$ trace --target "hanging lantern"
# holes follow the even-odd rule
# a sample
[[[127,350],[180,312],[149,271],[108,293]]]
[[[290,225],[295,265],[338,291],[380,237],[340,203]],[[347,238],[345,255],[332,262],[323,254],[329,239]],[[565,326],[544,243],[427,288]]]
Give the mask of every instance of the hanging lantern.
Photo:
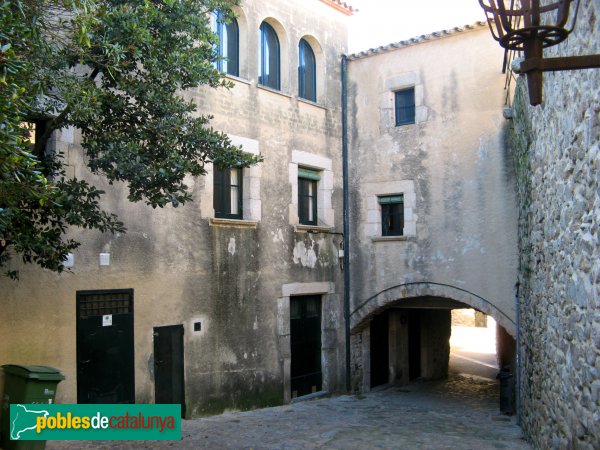
[[[542,75],[544,71],[574,70],[600,67],[600,55],[575,56],[554,58],[543,58],[543,49],[560,43],[565,40],[573,30],[576,23],[580,0],[549,0],[540,5],[540,0],[479,0],[480,5],[484,9],[492,36],[507,50],[523,51],[525,60],[521,64],[519,72],[527,75],[528,86],[531,105],[539,105],[542,100]]]

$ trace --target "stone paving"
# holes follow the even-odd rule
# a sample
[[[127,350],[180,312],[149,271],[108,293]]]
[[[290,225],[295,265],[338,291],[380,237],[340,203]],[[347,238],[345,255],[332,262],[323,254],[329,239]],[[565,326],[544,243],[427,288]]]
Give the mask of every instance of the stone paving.
[[[500,414],[498,408],[498,383],[453,374],[448,381],[414,383],[408,386],[387,386],[364,395],[344,395],[294,403],[290,405],[246,412],[233,412],[211,417],[182,421],[182,441],[82,442],[47,442],[47,450],[76,449],[317,449],[471,449],[475,450],[500,449],[530,449],[529,444],[523,440],[521,430],[515,423],[515,418]]]

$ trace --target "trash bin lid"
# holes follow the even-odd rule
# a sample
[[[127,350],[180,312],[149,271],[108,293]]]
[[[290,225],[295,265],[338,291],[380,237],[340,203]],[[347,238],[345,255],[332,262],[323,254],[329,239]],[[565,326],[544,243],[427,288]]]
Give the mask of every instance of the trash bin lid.
[[[45,366],[33,365],[3,365],[2,367],[5,373],[14,375],[22,378],[45,381],[60,381],[65,379],[64,375],[59,370],[55,368]]]

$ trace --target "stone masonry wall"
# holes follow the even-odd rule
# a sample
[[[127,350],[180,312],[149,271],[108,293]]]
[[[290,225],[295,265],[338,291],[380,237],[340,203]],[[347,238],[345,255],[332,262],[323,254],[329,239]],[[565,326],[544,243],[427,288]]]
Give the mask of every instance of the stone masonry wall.
[[[515,161],[518,180],[520,269],[521,365],[520,391],[522,428],[536,448],[575,449],[600,448],[600,257],[599,247],[600,197],[599,175],[600,161],[600,69],[544,74],[543,105],[530,107],[524,76],[519,79],[513,108],[514,119],[507,136]],[[581,2],[576,29],[564,43],[545,51],[545,56],[600,54],[600,1]]]

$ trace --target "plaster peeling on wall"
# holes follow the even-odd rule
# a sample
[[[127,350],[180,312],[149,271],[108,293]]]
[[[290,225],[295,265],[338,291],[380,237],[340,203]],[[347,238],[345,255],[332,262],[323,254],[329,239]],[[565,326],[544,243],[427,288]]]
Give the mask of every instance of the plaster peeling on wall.
[[[232,256],[235,255],[236,249],[236,245],[235,238],[233,237],[231,237],[229,241],[228,247],[228,251]]]
[[[326,247],[326,244],[325,239],[321,238],[318,242],[318,248],[322,250],[319,253],[318,258],[319,262],[322,267],[329,266],[330,264],[330,258],[331,254],[329,251],[325,251]]]
[[[315,244],[312,240],[309,248],[306,247],[304,241],[296,242],[293,253],[293,260],[295,264],[300,263],[304,267],[315,268],[318,258],[316,253],[314,249]]]
[[[438,249],[435,253],[435,254],[431,256],[430,261],[443,263],[448,261],[448,259],[444,253],[440,250]]]
[[[481,253],[486,253],[486,251],[479,240],[473,238],[469,238],[465,240],[464,245],[462,251],[462,255],[464,255],[468,252],[470,251],[477,250]]]
[[[230,364],[234,365],[237,364],[237,357],[231,349],[224,347],[221,350],[221,360],[223,363]]]
[[[284,239],[283,234],[281,229],[278,229],[277,232],[272,232],[273,237],[272,239],[273,243],[282,242],[284,242]]]

